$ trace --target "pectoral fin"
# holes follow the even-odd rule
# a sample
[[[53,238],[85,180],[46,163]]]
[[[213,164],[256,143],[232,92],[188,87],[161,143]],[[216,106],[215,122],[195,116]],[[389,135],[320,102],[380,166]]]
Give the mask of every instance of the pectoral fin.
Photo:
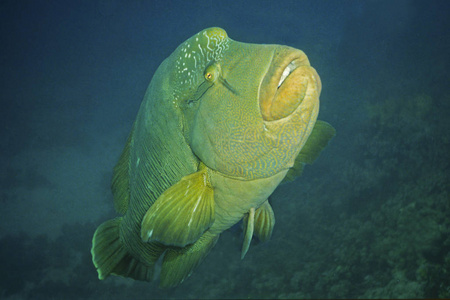
[[[159,196],[153,205],[149,208],[144,217],[141,226],[141,237],[144,242],[156,240],[166,245],[171,245],[181,247],[194,243],[214,222],[214,193],[209,181],[209,176],[205,167],[204,169],[184,177],[177,183],[172,186]]]
[[[327,145],[329,141],[333,138],[337,131],[328,123],[323,121],[317,120],[315,125],[308,139],[305,144],[296,158],[293,166],[288,172],[285,178],[281,183],[291,182],[297,177],[301,175],[305,164],[312,164],[317,158],[321,152]]]

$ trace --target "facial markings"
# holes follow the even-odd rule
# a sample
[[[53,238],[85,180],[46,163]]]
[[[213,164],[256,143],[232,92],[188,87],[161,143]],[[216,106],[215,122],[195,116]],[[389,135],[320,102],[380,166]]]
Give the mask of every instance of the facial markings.
[[[228,49],[229,45],[229,40],[225,31],[217,28],[213,28],[202,31],[188,40],[182,45],[175,62],[176,74],[176,85],[174,89],[174,99],[176,100],[185,97],[187,92],[193,88],[201,85],[202,81],[209,80],[205,77],[204,70],[211,62],[219,62],[223,55],[224,51]],[[210,77],[214,77],[212,73]]]

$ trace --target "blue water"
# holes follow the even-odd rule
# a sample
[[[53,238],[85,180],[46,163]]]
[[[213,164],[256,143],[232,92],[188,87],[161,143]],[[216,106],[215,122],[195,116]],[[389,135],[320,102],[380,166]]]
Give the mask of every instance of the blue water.
[[[449,179],[450,127],[450,1],[119,1],[7,1],[0,3],[0,88],[1,92],[0,195],[0,299],[126,299],[187,298],[450,298],[450,183]],[[156,68],[182,42],[199,31],[212,25],[224,28],[232,39],[244,42],[288,45],[303,50],[321,77],[323,86],[319,119],[327,121],[336,128],[337,134],[314,164],[306,167],[301,178],[278,188],[270,198],[277,221],[271,240],[265,244],[254,240],[244,260],[239,260],[243,236],[239,225],[223,233],[218,243],[198,269],[178,288],[167,290],[158,289],[156,284],[111,277],[99,282],[90,254],[93,231],[101,222],[114,216],[110,183],[113,168],[120,154],[148,84]]]

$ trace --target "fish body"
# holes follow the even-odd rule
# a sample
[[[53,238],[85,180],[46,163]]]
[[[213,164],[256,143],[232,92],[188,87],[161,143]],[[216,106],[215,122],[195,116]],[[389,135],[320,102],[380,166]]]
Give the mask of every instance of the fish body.
[[[317,119],[321,86],[320,78],[302,51],[285,46],[248,44],[231,40],[221,28],[207,28],[183,43],[159,66],[147,90],[123,152],[114,170],[112,186],[116,211],[123,216],[105,222],[99,227],[93,237],[92,257],[101,280],[112,274],[147,281],[152,281],[155,262],[163,255],[160,282],[161,287],[176,286],[188,277],[214,246],[221,233],[243,219],[245,236],[241,257],[247,252],[253,235],[264,241],[270,238],[276,219],[267,199],[281,182],[291,180],[300,174],[304,165],[312,162],[335,134],[332,126]]]

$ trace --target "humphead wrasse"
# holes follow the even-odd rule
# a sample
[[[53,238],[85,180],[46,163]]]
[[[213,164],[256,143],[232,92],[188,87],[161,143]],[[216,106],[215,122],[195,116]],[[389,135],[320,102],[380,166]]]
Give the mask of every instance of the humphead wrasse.
[[[123,151],[114,170],[112,185],[115,210],[123,216],[102,223],[94,234],[91,254],[100,279],[104,279],[111,274],[147,281],[153,280],[153,268],[162,255],[160,287],[174,287],[186,279],[205,257],[216,243],[221,233],[243,219],[244,237],[241,258],[247,253],[253,235],[263,241],[270,240],[275,219],[268,197],[282,181],[291,181],[301,173],[304,165],[313,162],[336,132],[327,122],[317,121],[321,83],[319,76],[303,52],[288,46],[247,44],[231,40],[222,28],[208,28],[185,41],[159,66],[150,83]]]

